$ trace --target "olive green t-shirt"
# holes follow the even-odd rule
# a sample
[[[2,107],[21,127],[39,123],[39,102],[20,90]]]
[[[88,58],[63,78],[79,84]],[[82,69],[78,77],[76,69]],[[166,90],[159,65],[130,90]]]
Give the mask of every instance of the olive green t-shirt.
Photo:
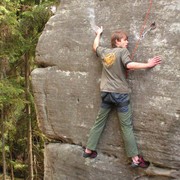
[[[130,93],[131,91],[128,85],[128,83],[126,79],[126,65],[130,62],[132,62],[130,58],[130,54],[128,50],[125,48],[113,48],[111,49],[98,46],[96,50],[97,55],[102,59],[103,68],[102,73],[101,80],[100,89],[102,92],[106,92],[125,93]]]

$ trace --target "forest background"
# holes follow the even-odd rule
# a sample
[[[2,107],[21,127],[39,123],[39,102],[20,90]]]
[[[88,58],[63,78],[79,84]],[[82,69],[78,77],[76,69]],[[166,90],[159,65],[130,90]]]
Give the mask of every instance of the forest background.
[[[35,60],[35,51],[37,43],[47,21],[53,14],[52,10],[59,4],[60,0],[1,0],[0,5],[0,139],[1,137],[0,146],[0,179],[6,180],[7,179],[28,179],[33,180],[43,179],[44,168],[43,163],[43,155],[44,143],[48,141],[38,128],[31,85],[31,78],[30,74],[33,69],[37,67]]]

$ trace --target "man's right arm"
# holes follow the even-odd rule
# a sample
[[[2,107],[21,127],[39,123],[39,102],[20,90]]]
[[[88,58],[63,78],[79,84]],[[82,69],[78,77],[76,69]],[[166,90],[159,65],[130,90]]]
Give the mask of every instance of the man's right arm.
[[[161,57],[157,56],[153,57],[155,58],[149,59],[147,63],[133,62],[129,62],[126,67],[128,68],[126,69],[133,70],[140,69],[144,69],[151,68],[159,64],[161,64]]]
[[[93,50],[96,52],[97,47],[99,46],[100,40],[101,35],[103,31],[103,27],[101,26],[100,28],[99,26],[96,32],[96,36],[94,40],[93,46]]]

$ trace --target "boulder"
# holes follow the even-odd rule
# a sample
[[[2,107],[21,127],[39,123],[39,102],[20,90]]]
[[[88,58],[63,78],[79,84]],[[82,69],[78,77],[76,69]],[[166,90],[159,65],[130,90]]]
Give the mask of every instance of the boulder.
[[[178,0],[162,0],[158,1],[132,0],[127,1],[109,0],[76,0],[70,1],[66,0],[62,0],[55,15],[51,17],[46,25],[37,45],[36,60],[38,68],[33,70],[32,74],[32,83],[39,126],[41,130],[51,141],[45,145],[45,179],[59,180],[64,179],[73,180],[80,179],[111,180],[150,179],[165,180],[171,178],[179,179],[180,175],[179,169],[180,165],[180,133],[179,129],[180,125],[180,65],[179,61],[180,51],[179,52],[180,25],[179,21],[180,7]],[[134,130],[139,148],[144,157],[151,162],[151,166],[145,170],[134,170],[129,167],[129,161],[126,156],[119,126],[117,115],[115,110],[112,111],[101,139],[98,145],[98,157],[92,160],[82,158],[83,148],[86,144],[89,132],[93,124],[99,109],[100,101],[100,96],[99,87],[102,67],[99,59],[92,50],[92,46],[95,36],[94,32],[96,25],[103,26],[104,30],[101,41],[101,45],[110,47],[110,38],[112,31],[119,29],[125,30],[129,35],[129,49],[132,54],[139,40],[138,47],[134,55],[134,61],[144,62],[156,55],[161,55],[163,60],[162,64],[152,69],[146,70],[133,71],[128,73],[129,82],[132,89],[131,100],[133,111],[133,116]],[[144,25],[144,31],[148,30],[153,22],[157,27],[153,30],[149,31],[142,37],[140,37],[143,23]]]

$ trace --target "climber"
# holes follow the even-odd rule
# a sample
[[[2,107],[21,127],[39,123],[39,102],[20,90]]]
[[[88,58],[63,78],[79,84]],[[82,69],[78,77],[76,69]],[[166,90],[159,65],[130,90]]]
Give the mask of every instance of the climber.
[[[131,91],[128,85],[126,78],[126,70],[146,69],[151,68],[161,63],[161,57],[157,56],[149,60],[145,63],[133,62],[130,58],[130,54],[127,49],[128,45],[128,38],[125,32],[121,31],[117,31],[112,34],[111,40],[111,44],[112,48],[107,48],[100,46],[100,41],[101,35],[103,31],[103,27],[98,27],[96,32],[96,36],[94,40],[93,47],[94,52],[96,52],[97,56],[101,58],[103,66],[100,88],[101,94],[102,103],[95,122],[90,132],[86,148],[85,149],[83,155],[84,158],[96,158],[97,154],[96,148],[106,123],[109,114],[112,108],[116,106],[118,116],[121,126],[125,148],[128,157],[130,157],[132,161],[131,166],[134,167],[138,167],[147,168],[150,163],[144,160],[142,156],[139,154],[133,131],[132,119],[132,115],[130,103],[130,95]]]

